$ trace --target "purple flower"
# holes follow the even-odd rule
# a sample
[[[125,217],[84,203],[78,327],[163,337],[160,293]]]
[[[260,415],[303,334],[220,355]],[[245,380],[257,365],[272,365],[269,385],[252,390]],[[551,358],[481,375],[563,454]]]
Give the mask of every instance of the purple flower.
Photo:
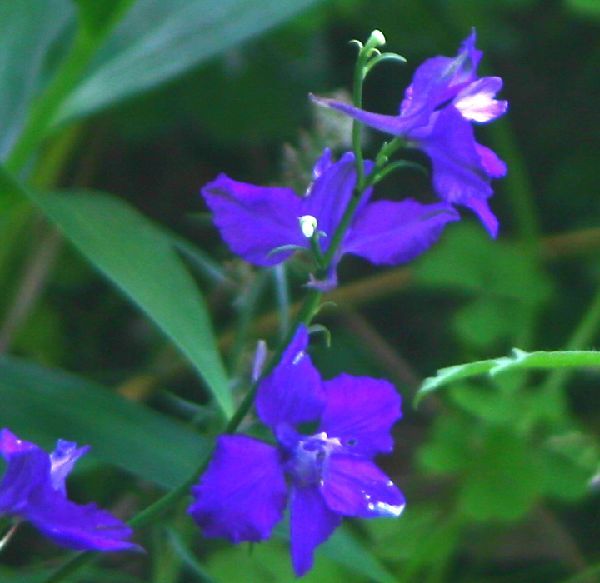
[[[76,443],[58,440],[55,451],[49,454],[35,444],[21,440],[6,428],[0,432],[0,453],[7,462],[7,469],[0,485],[0,515],[10,515],[30,522],[45,535],[61,545],[79,550],[115,551],[139,549],[138,545],[127,541],[133,532],[130,528],[108,512],[99,509],[93,504],[82,506],[67,500],[65,480],[77,460],[87,452],[89,447],[78,448]]]
[[[478,77],[477,68],[483,53],[475,48],[476,34],[473,29],[454,58],[439,56],[426,60],[417,70],[400,106],[399,114],[394,116],[371,113],[334,100],[311,96],[317,104],[337,109],[373,128],[404,138],[408,145],[420,148],[432,159],[434,189],[444,201],[468,207],[477,214],[492,236],[496,236],[498,227],[497,220],[489,208],[487,199],[492,195],[490,179],[506,175],[506,166],[493,151],[476,142],[471,122],[487,123],[501,116],[507,109],[507,102],[496,100],[495,95],[503,85],[500,77]]]
[[[343,374],[329,381],[323,381],[305,351],[308,341],[308,330],[302,325],[284,353],[281,362],[259,387],[256,404],[259,417],[271,429],[278,443],[273,446],[246,436],[223,436],[219,438],[214,456],[206,472],[193,490],[195,500],[189,511],[208,537],[227,537],[233,542],[265,540],[269,537],[275,524],[281,519],[287,503],[290,507],[291,554],[295,572],[299,577],[312,567],[314,548],[324,542],[345,516],[366,518],[401,515],[405,502],[402,493],[372,461],[375,454],[391,452],[393,445],[390,428],[400,416],[400,398],[390,383],[380,380]],[[306,424],[314,424],[315,431],[307,436],[298,430]]]
[[[235,181],[223,174],[202,189],[202,193],[213,214],[214,221],[232,251],[251,263],[261,266],[270,266],[284,261],[297,249],[310,249],[312,235],[319,232],[318,244],[323,253],[327,252],[336,230],[349,203],[356,185],[355,161],[352,153],[345,153],[338,162],[332,162],[330,149],[326,149],[313,168],[313,181],[302,197],[289,188],[277,187],[263,187]],[[335,267],[343,253],[350,253],[360,256],[376,264],[397,264],[409,261],[426,250],[437,240],[446,224],[460,217],[448,203],[422,204],[410,199],[399,202],[384,201],[369,202],[372,189],[368,189],[360,202],[354,218],[336,255],[326,287],[335,285]],[[368,161],[364,166],[367,173],[373,166]]]

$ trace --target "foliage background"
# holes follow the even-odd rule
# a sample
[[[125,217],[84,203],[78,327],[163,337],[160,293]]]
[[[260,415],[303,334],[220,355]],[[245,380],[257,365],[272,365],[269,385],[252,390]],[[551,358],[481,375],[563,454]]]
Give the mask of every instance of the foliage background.
[[[492,242],[470,216],[449,228],[440,245],[416,263],[385,272],[349,258],[342,263],[339,288],[319,320],[332,331],[332,348],[318,345],[313,356],[326,377],[343,371],[391,378],[404,397],[405,419],[396,427],[397,449],[381,463],[405,492],[410,504],[400,520],[351,523],[324,546],[307,581],[592,581],[599,571],[598,436],[600,409],[597,372],[516,374],[462,381],[412,407],[411,400],[423,379],[445,365],[509,354],[511,347],[543,350],[597,348],[600,328],[598,197],[598,5],[592,0],[426,0],[248,1],[178,0],[94,3],[82,0],[1,0],[0,5],[0,152],[8,169],[25,185],[36,208],[3,179],[0,191],[0,285],[0,424],[49,447],[58,436],[94,445],[70,484],[75,499],[95,500],[127,517],[188,477],[221,424],[218,402],[226,409],[243,393],[256,338],[267,338],[272,346],[285,324],[287,306],[301,296],[305,267],[300,260],[283,270],[259,273],[230,256],[205,213],[198,188],[220,172],[254,183],[298,183],[325,139],[343,147],[348,131],[340,117],[314,112],[305,95],[349,88],[355,52],[347,41],[383,29],[390,49],[407,56],[409,65],[381,64],[365,87],[366,108],[393,113],[417,63],[434,54],[452,55],[471,27],[476,25],[487,71],[503,77],[510,111],[506,118],[479,133],[509,164],[509,177],[496,183],[493,207],[501,219],[500,241]],[[81,581],[291,581],[284,527],[273,541],[250,548],[202,538],[182,507],[139,535],[149,555],[108,557],[80,574]],[[2,555],[1,581],[39,580],[64,555],[25,526]],[[40,113],[21,161],[13,149],[65,61],[76,38],[89,61],[72,64],[73,79],[48,116]],[[379,189],[382,197],[430,196],[428,178],[408,171],[389,178]],[[80,192],[85,188],[110,193],[110,199]],[[372,135],[366,149],[373,152],[381,137]],[[46,193],[69,188],[68,196]]]

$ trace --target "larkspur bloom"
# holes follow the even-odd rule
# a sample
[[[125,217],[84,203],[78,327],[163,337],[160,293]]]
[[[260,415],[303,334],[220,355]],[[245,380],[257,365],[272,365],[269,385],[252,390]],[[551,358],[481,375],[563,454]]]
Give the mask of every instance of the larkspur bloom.
[[[355,159],[353,153],[346,153],[336,162],[332,161],[331,151],[327,148],[314,166],[312,182],[303,196],[297,195],[292,189],[283,187],[262,187],[236,181],[222,174],[202,188],[202,194],[213,214],[214,221],[232,251],[250,263],[261,266],[270,266],[284,261],[298,248],[310,249],[312,236],[316,234],[321,251],[326,253],[352,196],[356,183]],[[354,217],[338,250],[323,288],[334,287],[336,266],[344,252],[357,255],[375,264],[397,264],[409,261],[428,249],[439,237],[446,223],[460,219],[453,207],[446,203],[423,204],[409,198],[400,202],[384,201],[369,201],[373,189],[366,189]],[[367,173],[372,169],[372,163],[368,162],[364,166]]]
[[[95,504],[79,505],[67,500],[65,480],[78,459],[88,451],[89,447],[78,448],[74,442],[59,440],[55,449],[50,455],[35,444],[20,439],[7,429],[0,431],[0,453],[7,462],[7,469],[0,485],[0,516],[7,515],[30,522],[45,535],[60,545],[77,550],[115,551],[139,549],[138,545],[128,541],[132,533],[132,529],[106,511],[97,508]]]
[[[308,330],[302,325],[284,353],[278,366],[260,383],[256,404],[259,417],[271,429],[278,443],[274,447],[249,436],[220,436],[212,462],[193,491],[195,499],[189,511],[208,537],[228,537],[233,543],[267,540],[289,501],[291,554],[295,572],[299,577],[312,567],[314,549],[329,537],[345,516],[366,518],[399,516],[405,505],[403,494],[372,461],[375,454],[391,452],[393,445],[390,428],[401,415],[399,395],[388,381],[343,374],[329,381],[323,381],[306,353]],[[314,424],[316,431],[308,436],[298,431],[307,424]]]
[[[494,120],[506,112],[508,102],[494,98],[502,86],[502,79],[498,77],[478,77],[477,68],[483,54],[475,47],[476,35],[474,29],[463,43],[455,58],[437,56],[427,60],[417,69],[401,103],[398,115],[386,115],[369,112],[335,100],[310,96],[318,104],[336,109],[373,128],[405,139],[408,145],[421,149],[428,155],[432,163],[434,189],[444,201],[465,206],[475,212],[492,236],[496,236],[498,228],[497,219],[489,208],[488,199],[492,194],[490,180],[506,175],[506,165],[492,150],[476,142],[471,122],[486,123]]]

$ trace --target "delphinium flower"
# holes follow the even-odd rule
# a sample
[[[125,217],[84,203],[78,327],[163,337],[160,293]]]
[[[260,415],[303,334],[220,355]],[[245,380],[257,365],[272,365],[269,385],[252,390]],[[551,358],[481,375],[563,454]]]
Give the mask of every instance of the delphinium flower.
[[[493,151],[475,140],[472,123],[487,123],[501,116],[507,109],[507,101],[494,99],[502,85],[502,79],[498,77],[479,77],[476,70],[483,54],[475,47],[476,35],[474,29],[463,43],[455,58],[437,56],[427,60],[417,69],[401,103],[398,115],[386,115],[369,112],[339,101],[311,96],[316,103],[336,109],[373,128],[403,138],[408,146],[420,148],[428,155],[432,163],[434,189],[443,200],[455,204],[466,206],[476,213],[491,235],[496,236],[498,227],[497,219],[489,208],[488,199],[492,194],[490,179],[506,175],[506,165]]]
[[[88,451],[89,446],[78,448],[74,442],[59,440],[55,449],[50,455],[35,444],[20,439],[7,429],[0,431],[0,453],[7,462],[7,469],[0,485],[0,516],[7,515],[17,519],[29,521],[42,533],[60,545],[77,550],[115,551],[140,549],[137,545],[129,541],[132,531],[128,526],[106,511],[97,508],[95,504],[79,505],[67,500],[65,480],[78,459]]]
[[[289,501],[290,517],[291,556],[295,572],[299,577],[312,567],[314,549],[329,537],[345,516],[365,518],[401,515],[405,502],[401,492],[372,461],[377,453],[389,453],[393,446],[390,430],[395,421],[401,416],[399,395],[388,381],[343,374],[331,380],[322,380],[307,354],[308,329],[301,326],[276,367],[259,385],[256,404],[258,416],[273,431],[277,444],[271,445],[248,436],[228,435],[220,437],[210,465],[193,492],[195,499],[189,511],[208,537],[228,537],[233,543],[267,540]],[[308,426],[314,430],[303,431]]]
[[[290,188],[257,186],[236,181],[223,174],[202,188],[202,193],[213,214],[214,221],[232,251],[247,261],[259,266],[270,266],[284,261],[297,249],[313,249],[316,244],[321,255],[327,252],[356,186],[356,169],[354,155],[348,151],[335,163],[328,148],[314,165],[312,182],[301,197]],[[364,258],[375,264],[397,264],[409,261],[428,249],[439,237],[446,224],[460,218],[452,206],[444,202],[424,204],[408,198],[400,202],[384,201],[369,201],[373,189],[369,188],[363,194],[360,203],[330,266],[323,288],[335,286],[335,268],[343,253],[350,253]],[[372,169],[372,162],[365,162],[366,173]]]

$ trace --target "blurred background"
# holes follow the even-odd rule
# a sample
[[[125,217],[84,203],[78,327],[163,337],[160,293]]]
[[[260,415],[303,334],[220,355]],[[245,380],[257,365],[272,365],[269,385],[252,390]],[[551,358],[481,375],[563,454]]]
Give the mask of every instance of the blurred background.
[[[236,399],[244,393],[256,339],[266,338],[272,346],[286,327],[286,310],[302,297],[308,267],[301,257],[282,268],[260,272],[233,257],[223,244],[199,195],[200,187],[220,172],[256,184],[291,184],[304,191],[312,163],[325,144],[341,152],[350,145],[348,121],[332,112],[314,110],[306,94],[342,95],[350,89],[356,50],[348,42],[382,29],[389,49],[405,56],[408,64],[384,63],[372,72],[365,87],[365,109],[394,113],[415,68],[427,57],[453,54],[475,25],[484,74],[502,76],[510,111],[499,123],[476,129],[479,140],[496,150],[508,165],[508,177],[495,183],[491,205],[501,221],[499,240],[493,242],[472,215],[449,227],[438,245],[412,265],[383,270],[346,256],[339,272],[340,284],[317,319],[331,331],[331,348],[317,336],[312,355],[326,378],[342,371],[390,378],[404,398],[404,419],[395,427],[396,451],[380,463],[407,495],[408,506],[400,519],[352,522],[321,549],[306,581],[497,582],[592,582],[600,576],[599,372],[517,374],[458,383],[413,408],[411,400],[424,378],[444,366],[509,354],[512,347],[533,351],[600,347],[598,148],[600,86],[599,3],[594,0],[377,0],[281,1],[139,0],[123,15],[91,61],[81,82],[64,100],[38,153],[21,166],[18,174],[36,189],[90,189],[111,193],[169,232],[204,295]],[[196,464],[194,452],[221,423],[206,386],[148,318],[37,213],[7,207],[0,224],[0,351],[8,354],[0,368],[0,422],[49,446],[58,436],[89,442],[100,455],[83,464],[72,483],[73,496],[81,501],[94,499],[129,516],[189,474]],[[146,581],[166,583],[205,581],[292,581],[284,527],[269,543],[234,547],[224,541],[203,539],[182,508],[140,535],[149,556],[111,558],[83,573],[81,581]],[[0,78],[8,89],[0,89],[0,155],[8,161],[32,105],[61,65],[76,33],[76,9],[86,2],[1,0]],[[56,560],[57,550],[24,527],[3,554],[2,581],[31,581]],[[394,174],[378,187],[377,197],[432,199],[429,176],[408,169]],[[132,412],[105,398],[107,392],[161,416],[140,418],[139,433],[129,435]],[[383,136],[367,132],[365,151],[375,155]],[[101,9],[78,26],[105,22]],[[132,238],[145,226],[130,222]],[[50,391],[51,409],[46,408],[43,391]],[[164,448],[185,441],[176,452]],[[97,400],[86,400],[85,385]]]

